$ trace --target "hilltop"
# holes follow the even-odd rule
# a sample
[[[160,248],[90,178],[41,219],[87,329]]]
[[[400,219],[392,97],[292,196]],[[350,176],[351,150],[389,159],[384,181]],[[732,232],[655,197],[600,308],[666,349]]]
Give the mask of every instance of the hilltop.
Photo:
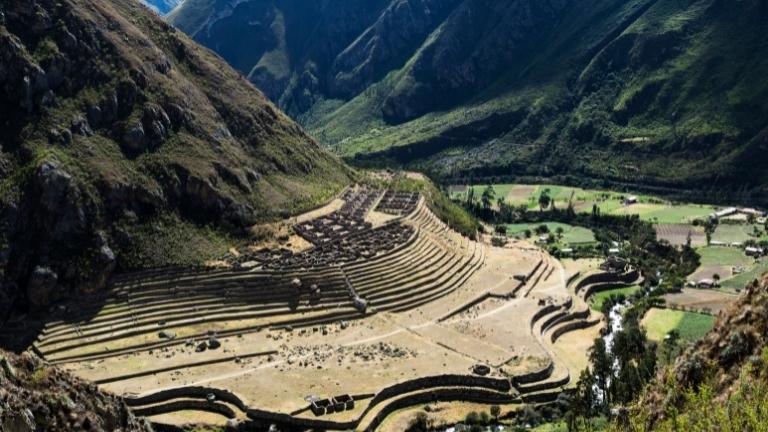
[[[224,57],[321,141],[359,165],[403,165],[454,179],[505,177],[559,177],[572,183],[588,179],[703,190],[702,195],[721,189],[740,192],[745,199],[765,196],[766,167],[759,156],[764,151],[768,88],[766,84],[766,4],[756,0],[740,1],[737,7],[725,0],[592,0],[588,1],[384,0],[313,2],[310,6],[295,0],[262,0],[246,2],[223,0],[189,0],[169,16],[168,21]]]
[[[112,271],[159,266],[197,265],[222,255],[254,223],[278,219],[328,201],[348,183],[353,172],[323,148],[263,96],[255,87],[212,52],[197,45],[136,1],[43,0],[32,2],[2,2],[0,9],[0,137],[0,247],[0,269],[4,282],[0,295],[0,314],[14,305],[22,309],[42,309],[71,292],[92,293],[101,289]]]

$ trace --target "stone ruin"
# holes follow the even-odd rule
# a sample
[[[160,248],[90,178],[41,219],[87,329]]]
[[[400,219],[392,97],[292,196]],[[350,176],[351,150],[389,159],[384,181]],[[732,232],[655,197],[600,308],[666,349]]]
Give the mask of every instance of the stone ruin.
[[[355,403],[354,398],[350,395],[344,394],[330,398],[318,399],[314,399],[311,401],[310,408],[315,416],[320,416],[337,412],[354,409]]]
[[[364,190],[360,192],[349,190],[341,198],[346,202],[340,209],[328,215],[297,224],[293,228],[296,233],[315,245],[319,245],[337,240],[350,235],[370,229],[372,225],[364,220],[376,200],[382,193],[377,190]]]
[[[420,195],[418,192],[396,192],[391,190],[387,190],[375,210],[384,213],[394,215],[400,215],[409,214],[414,211],[419,201]]]

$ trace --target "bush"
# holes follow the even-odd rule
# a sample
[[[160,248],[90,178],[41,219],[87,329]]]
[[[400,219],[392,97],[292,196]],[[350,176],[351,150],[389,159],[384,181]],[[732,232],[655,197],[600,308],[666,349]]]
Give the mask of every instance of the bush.
[[[469,425],[475,425],[480,423],[480,416],[477,412],[473,411],[469,413],[468,413],[465,418],[465,423]]]
[[[415,418],[411,420],[407,429],[406,428],[406,432],[427,432],[429,429],[429,422],[427,414],[423,412],[417,413]]]

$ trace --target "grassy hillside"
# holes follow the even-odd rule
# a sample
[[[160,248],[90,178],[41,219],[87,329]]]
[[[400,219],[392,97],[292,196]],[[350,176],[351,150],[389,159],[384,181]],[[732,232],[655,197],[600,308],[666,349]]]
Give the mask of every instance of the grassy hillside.
[[[138,2],[112,1],[50,1],[2,3],[0,27],[0,121],[0,272],[6,283],[0,291],[0,312],[15,304],[42,307],[73,289],[90,292],[99,288],[113,269],[199,263],[217,253],[254,223],[279,218],[326,201],[349,182],[354,173],[324,149],[266,99],[261,92],[209,50],[200,47]],[[191,257],[185,244],[210,245]],[[155,244],[166,240],[175,247]]]
[[[319,18],[309,26],[303,21],[306,11],[290,0],[260,0],[232,11],[212,0],[189,0],[170,20],[237,66],[324,143],[359,165],[405,166],[456,179],[506,177],[593,179],[703,190],[714,196],[721,190],[736,191],[743,198],[768,199],[764,189],[766,169],[757,157],[767,148],[765,135],[768,86],[763,78],[767,72],[765,4],[757,0],[744,0],[736,7],[724,0],[590,0],[586,2],[455,0],[440,3],[423,0],[364,1],[353,5],[343,2],[331,9],[319,7],[309,13]],[[261,22],[256,30],[246,27],[246,22]],[[300,34],[312,39],[292,43]],[[343,25],[334,18],[345,16]]]

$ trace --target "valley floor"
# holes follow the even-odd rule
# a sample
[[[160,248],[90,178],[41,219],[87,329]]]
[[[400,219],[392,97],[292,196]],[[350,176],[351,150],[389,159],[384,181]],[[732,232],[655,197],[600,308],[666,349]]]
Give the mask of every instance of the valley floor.
[[[363,203],[353,209],[371,224],[366,236],[397,224],[412,228],[410,237],[403,243],[368,257],[327,266],[272,269],[254,262],[240,268],[211,270],[167,269],[117,277],[108,295],[89,306],[70,306],[46,326],[34,347],[43,358],[118,394],[126,395],[136,413],[161,423],[218,422],[249,419],[266,425],[271,422],[334,429],[373,429],[399,408],[441,400],[500,404],[511,410],[525,402],[553,400],[586,365],[587,349],[598,333],[603,317],[590,309],[585,298],[600,289],[587,276],[602,273],[592,264],[564,265],[527,241],[515,241],[502,248],[468,240],[450,230],[432,214],[422,199],[410,210],[392,218],[393,210],[377,211],[391,194],[361,191],[346,195],[347,203]],[[290,223],[329,219],[342,205],[335,201],[330,208],[321,209]],[[337,240],[304,251],[317,254]],[[358,297],[368,302],[365,310],[359,309]],[[638,278],[630,273],[615,278]],[[352,236],[338,239],[346,245]],[[349,395],[355,403],[343,403]]]

